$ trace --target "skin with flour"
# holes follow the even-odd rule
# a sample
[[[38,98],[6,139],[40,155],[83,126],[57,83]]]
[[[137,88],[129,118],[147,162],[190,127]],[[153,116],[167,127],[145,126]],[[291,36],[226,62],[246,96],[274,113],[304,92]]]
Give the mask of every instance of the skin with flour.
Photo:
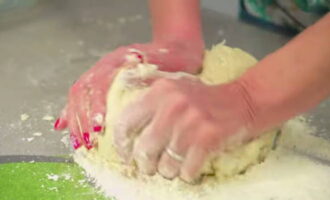
[[[119,71],[114,80],[108,92],[107,101],[106,128],[105,133],[98,136],[98,144],[97,148],[89,150],[88,155],[93,160],[97,160],[101,159],[110,170],[116,170],[126,175],[136,174],[136,169],[134,165],[126,165],[119,159],[114,146],[124,147],[125,151],[119,151],[120,155],[130,164],[133,158],[135,162],[143,173],[151,175],[156,173],[157,170],[169,179],[177,176],[178,170],[169,169],[164,166],[158,169],[153,163],[145,162],[145,159],[156,162],[158,157],[162,156],[166,156],[168,152],[162,155],[163,146],[159,145],[167,142],[161,137],[153,138],[153,142],[144,141],[145,136],[154,132],[152,131],[147,133],[147,130],[139,131],[141,127],[132,127],[132,129],[127,131],[121,130],[126,128],[125,122],[120,127],[120,119],[124,112],[125,121],[130,120],[132,115],[126,115],[126,112],[130,112],[130,104],[143,98],[143,94],[150,89],[150,82],[157,80],[159,78],[166,78],[172,80],[190,80],[192,84],[202,82],[205,87],[228,83],[243,74],[247,69],[255,64],[257,60],[242,50],[228,47],[222,44],[218,44],[210,50],[205,52],[202,72],[196,76],[182,72],[173,73],[158,71],[156,66],[147,63],[141,64],[134,68],[124,68]],[[264,160],[265,156],[270,152],[277,130],[272,130],[257,139],[242,145],[241,140],[242,135],[236,134],[231,137],[222,145],[223,151],[219,153],[216,145],[213,150],[214,154],[210,160],[205,154],[205,164],[201,173],[222,181],[245,171],[251,166]],[[179,142],[183,146],[188,146],[192,140],[181,137]],[[190,128],[193,130],[199,127],[199,119],[195,118]],[[226,110],[222,107],[217,110],[213,110],[215,115]],[[166,133],[167,126],[163,125],[160,134]],[[144,179],[146,177],[138,174],[133,177]],[[167,112],[166,104],[164,101],[164,112]],[[118,135],[117,132],[125,132],[125,135]],[[145,117],[144,122],[149,121],[151,118]],[[237,123],[237,121],[229,121],[226,123]],[[139,114],[144,111],[132,112]],[[241,130],[241,134],[244,134],[244,130]],[[158,138],[164,140],[158,142]],[[216,102],[219,99],[212,99]],[[222,130],[218,126],[217,130]],[[133,154],[129,151],[133,149]],[[169,145],[175,145],[175,142]]]
[[[330,29],[330,15],[328,14],[317,23],[309,28],[282,48],[269,55],[233,83],[209,87],[200,83],[193,83],[188,80],[174,80],[162,79],[154,82],[144,99],[132,105],[130,109],[138,111],[125,114],[130,120],[121,120],[120,126],[127,127],[115,134],[121,137],[125,135],[128,130],[141,124],[141,118],[148,116],[151,123],[144,127],[143,133],[149,133],[140,137],[146,142],[151,142],[162,147],[160,159],[145,159],[143,166],[150,162],[157,169],[165,166],[174,170],[169,172],[179,176],[186,181],[190,181],[198,177],[202,164],[208,154],[214,149],[220,148],[222,142],[231,135],[242,129],[247,130],[246,139],[254,137],[263,131],[313,107],[329,96],[330,92]],[[157,0],[150,0],[150,4],[153,22],[153,31],[154,39],[150,44],[125,47],[119,49],[105,57],[81,77],[70,90],[68,105],[54,128],[61,129],[68,126],[72,133],[72,138],[77,149],[82,144],[91,149],[91,133],[102,130],[103,120],[95,120],[96,115],[104,116],[105,108],[106,92],[110,85],[115,70],[127,61],[125,55],[135,54],[138,58],[147,60],[151,63],[159,64],[162,70],[196,72],[201,63],[203,48],[198,0],[167,1]],[[185,160],[179,161],[166,151],[168,147]],[[192,118],[201,121],[198,128],[192,129],[194,125]],[[180,144],[180,138],[184,138],[188,145]],[[168,54],[158,50],[163,48],[168,49]],[[123,147],[118,146],[118,151],[128,151]],[[220,108],[224,108],[221,113],[214,112]],[[169,130],[161,129],[165,124]],[[133,48],[140,51],[134,52],[129,50]],[[164,103],[168,109],[164,112]],[[148,112],[138,112],[144,109]],[[236,123],[227,123],[232,121]]]

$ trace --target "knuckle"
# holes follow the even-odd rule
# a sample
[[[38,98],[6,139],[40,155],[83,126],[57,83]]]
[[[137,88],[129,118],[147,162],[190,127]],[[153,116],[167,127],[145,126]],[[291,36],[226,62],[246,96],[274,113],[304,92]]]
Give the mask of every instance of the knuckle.
[[[189,104],[189,99],[186,95],[179,92],[177,92],[173,94],[173,98],[174,100],[172,101],[175,108],[180,109],[186,108]]]
[[[193,122],[200,123],[204,121],[205,121],[205,116],[200,109],[193,106],[191,108],[190,106],[189,114],[188,118]]]
[[[213,149],[214,148],[218,145],[219,141],[219,130],[213,125],[207,122],[203,122],[204,125],[202,129],[200,129],[200,130],[197,137],[196,144],[201,147],[204,148],[208,149],[209,148]]]

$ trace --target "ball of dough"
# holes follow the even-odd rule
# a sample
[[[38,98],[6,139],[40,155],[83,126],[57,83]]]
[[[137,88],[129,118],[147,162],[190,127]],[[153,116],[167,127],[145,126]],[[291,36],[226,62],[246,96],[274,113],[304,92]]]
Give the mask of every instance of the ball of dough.
[[[113,146],[113,130],[114,124],[125,107],[126,106],[144,93],[148,88],[142,85],[132,85],[127,80],[133,77],[138,77],[140,78],[152,76],[158,76],[176,79],[182,77],[191,77],[193,76],[182,72],[173,73],[165,72],[161,72],[157,70],[157,66],[148,64],[140,64],[137,68],[123,69],[117,75],[108,93],[107,102],[106,129],[105,133],[98,136],[98,146],[94,151],[106,161],[110,168],[114,169],[123,170],[124,166],[121,164]],[[219,154],[203,168],[203,174],[212,175],[221,179],[233,176],[245,172],[251,166],[261,162],[265,158],[272,147],[276,131],[272,131],[246,144],[243,144],[228,151]],[[199,75],[195,77],[200,79],[206,84],[219,84],[228,82],[238,77],[250,67],[256,64],[257,60],[247,53],[239,49],[226,46],[222,44],[213,47],[210,51],[206,51],[202,71]]]

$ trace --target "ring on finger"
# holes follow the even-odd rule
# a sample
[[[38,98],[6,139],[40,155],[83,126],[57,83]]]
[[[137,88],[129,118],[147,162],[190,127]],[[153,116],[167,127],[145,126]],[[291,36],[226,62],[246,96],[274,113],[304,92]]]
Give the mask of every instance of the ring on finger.
[[[171,149],[172,148],[167,147],[165,151],[170,157],[179,162],[183,162],[184,158],[184,157],[180,155]]]

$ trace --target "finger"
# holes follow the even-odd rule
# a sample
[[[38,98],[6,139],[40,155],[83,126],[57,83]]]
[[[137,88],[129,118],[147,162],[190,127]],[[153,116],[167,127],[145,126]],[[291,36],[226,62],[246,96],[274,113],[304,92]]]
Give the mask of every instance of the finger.
[[[184,162],[180,171],[180,175],[181,179],[189,183],[195,183],[198,179],[200,177],[201,171],[207,159],[208,153],[209,152],[205,149],[194,146],[189,149],[186,159]]]
[[[196,135],[198,129],[200,129],[201,117],[199,113],[196,109],[189,108],[182,114],[181,119],[177,121],[174,127],[172,136],[171,141],[167,149],[163,154],[158,167],[160,174],[167,178],[172,179],[179,175],[184,159],[187,155],[189,149],[192,145],[196,143]],[[183,159],[177,159],[181,157]]]
[[[93,87],[93,90],[89,96],[90,98],[90,118],[89,118],[91,126],[93,127],[92,130],[94,132],[101,132],[104,130],[105,122],[106,102],[107,92],[113,79],[117,73],[119,69],[119,68],[115,69],[110,73],[105,73],[103,69],[103,71],[101,71],[102,67],[97,73],[102,75],[96,77],[100,79],[107,80],[101,84],[98,84]],[[98,83],[98,80],[93,80],[93,82]]]
[[[139,134],[140,130],[144,127],[149,123],[151,119],[153,114],[150,106],[146,106],[142,99],[142,101],[138,101],[126,107],[114,125],[114,144],[117,151],[121,158],[122,158],[126,161],[130,160],[133,149],[133,144],[135,137]]]
[[[88,94],[89,90],[84,85],[78,84],[74,86],[73,87],[69,97],[68,114],[68,121],[70,130],[72,134],[76,136],[81,144],[82,144],[88,149],[92,148],[91,141],[91,140],[89,132],[89,126],[87,118],[88,111],[89,107]]]
[[[106,107],[105,96],[106,96],[101,90],[97,90],[99,91],[94,92],[92,96],[90,98],[94,99],[92,101],[91,99],[90,115],[89,122],[92,127],[92,131],[98,133],[96,132],[101,132],[104,130],[105,116]]]
[[[137,163],[139,169],[143,172],[147,174],[154,174],[157,170],[158,162],[163,151],[168,144],[170,140],[173,124],[173,116],[174,110],[170,108],[162,107],[164,108],[159,110],[151,122],[143,131],[136,141],[133,152],[134,159]]]
[[[180,168],[181,168],[188,151],[190,145],[188,144],[190,143],[189,139],[189,135],[186,131],[181,134],[177,134],[180,136],[174,136],[178,138],[172,140],[170,144],[167,148],[163,153],[161,157],[160,161],[158,165],[158,170],[161,175],[166,178],[171,179],[175,178],[176,177],[180,174]]]
[[[160,174],[166,178],[170,179],[174,178],[180,174],[180,169],[182,165],[182,163],[187,154],[189,147],[192,143],[191,132],[192,133],[197,123],[187,123],[183,120],[179,122],[178,122],[176,126],[174,128],[173,133],[170,144],[167,148],[163,153],[158,166],[158,170]]]
[[[83,143],[82,137],[80,133],[79,126],[78,128],[77,123],[75,117],[75,111],[69,107],[68,108],[68,127],[70,131],[70,138],[72,147],[76,150],[77,149],[81,147]]]
[[[77,112],[76,113],[75,117],[79,131],[82,136],[84,146],[88,149],[91,149],[93,146],[93,142],[94,144],[96,136],[92,134],[93,132],[91,131],[92,129],[89,118],[90,112],[90,103],[91,99],[87,96],[85,95],[80,98],[75,106]]]
[[[165,151],[162,155],[158,165],[158,172],[164,177],[168,179],[172,179],[178,176],[179,174],[182,162],[181,160],[175,159],[165,150]],[[177,153],[174,153],[183,158],[185,158],[184,157]],[[171,150],[174,152],[175,152],[175,150]]]
[[[61,112],[60,117],[55,121],[54,126],[54,130],[58,130],[59,131],[64,129],[67,128],[68,124],[67,117],[67,106],[65,106],[65,107]]]
[[[82,144],[77,136],[71,133],[70,135],[70,139],[72,146],[75,150],[81,147]]]

